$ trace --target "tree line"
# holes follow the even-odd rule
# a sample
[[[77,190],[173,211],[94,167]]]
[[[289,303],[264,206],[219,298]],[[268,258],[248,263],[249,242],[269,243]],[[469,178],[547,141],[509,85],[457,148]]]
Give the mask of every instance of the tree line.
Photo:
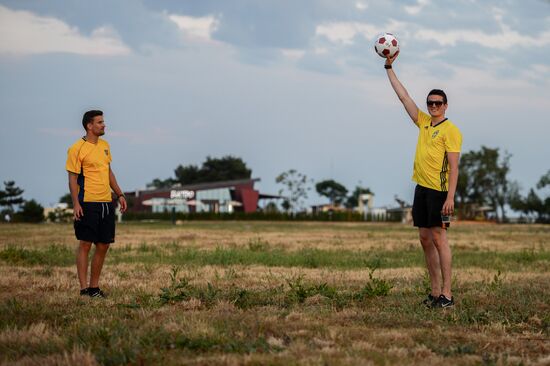
[[[550,222],[550,196],[547,191],[550,186],[550,170],[541,177],[536,187],[531,188],[525,196],[521,194],[520,184],[509,179],[511,154],[507,152],[501,153],[499,148],[491,148],[483,146],[478,150],[472,150],[462,154],[460,161],[456,198],[457,215],[463,219],[492,219],[499,222],[507,222],[507,207],[520,213],[523,219],[538,222]],[[351,194],[344,185],[332,179],[316,182],[294,169],[290,169],[277,175],[276,182],[282,186],[278,193],[283,199],[281,206],[284,211],[297,212],[305,210],[305,203],[313,186],[318,194],[327,198],[332,206],[350,208],[356,207],[361,194],[375,194],[367,187],[356,186]],[[191,165],[179,165],[174,171],[174,178],[154,179],[148,186],[152,188],[164,188],[179,184],[183,185],[196,183],[240,179],[250,179],[252,171],[242,159],[234,156],[225,156],[221,158],[208,157],[201,166]]]
[[[460,217],[465,219],[488,218],[501,222],[508,221],[506,209],[508,207],[521,213],[523,219],[538,222],[550,222],[550,196],[547,191],[544,198],[545,188],[550,186],[550,169],[541,177],[535,188],[531,188],[526,196],[522,195],[519,183],[509,178],[510,168],[510,159],[512,155],[507,152],[501,154],[498,148],[491,148],[483,146],[478,151],[473,150],[465,153],[460,157],[459,174],[456,194],[458,213]]]
[[[526,195],[522,195],[519,183],[509,179],[511,153],[501,153],[499,149],[482,146],[479,150],[472,150],[462,154],[459,167],[459,176],[456,194],[458,216],[463,219],[493,219],[500,222],[507,222],[507,207],[521,213],[521,218],[527,221],[550,223],[550,170],[542,175],[535,187],[530,188]],[[360,194],[374,194],[369,188],[358,185],[350,192],[344,185],[332,179],[315,182],[293,168],[279,174],[275,180],[281,187],[278,193],[282,197],[281,207],[283,211],[295,213],[306,210],[305,203],[313,186],[318,194],[328,199],[331,206],[351,209],[357,206]],[[252,171],[241,158],[229,155],[221,158],[208,157],[201,165],[178,165],[174,171],[174,177],[163,179],[156,178],[148,184],[148,188],[158,189],[198,183],[245,179],[251,179]],[[4,181],[4,189],[0,190],[0,221],[43,222],[43,207],[33,199],[27,201],[23,199],[23,189],[17,187],[14,181]],[[68,193],[59,199],[72,207],[72,201]],[[270,210],[279,210],[276,204],[270,204]]]
[[[245,179],[250,179],[252,171],[241,158],[229,155],[221,158],[213,158],[208,156],[201,166],[195,165],[178,165],[174,171],[174,177],[162,179],[156,178],[147,184],[147,188],[156,189],[168,188],[178,185],[186,185],[198,183]],[[305,210],[305,201],[308,197],[308,193],[312,188],[313,180],[293,169],[280,173],[276,178],[276,182],[283,186],[278,192],[282,198],[281,209],[290,212],[296,212]],[[327,198],[333,206],[343,206],[347,208],[357,207],[359,195],[372,192],[369,188],[357,186],[348,196],[348,189],[341,184],[331,179],[317,182],[315,188],[318,194]],[[270,210],[277,210],[276,206],[270,205]]]
[[[149,188],[154,188],[159,189],[172,187],[177,184],[186,185],[198,183],[213,182],[251,178],[252,170],[248,168],[246,164],[241,158],[229,155],[221,158],[213,158],[208,156],[201,166],[193,165],[178,165],[174,171],[174,177],[163,179],[156,178],[146,186]]]
[[[22,196],[25,191],[17,186],[14,181],[4,181],[4,189],[0,191],[0,221],[11,222],[41,222],[45,219],[43,213],[44,209],[40,204],[33,199],[26,201]]]

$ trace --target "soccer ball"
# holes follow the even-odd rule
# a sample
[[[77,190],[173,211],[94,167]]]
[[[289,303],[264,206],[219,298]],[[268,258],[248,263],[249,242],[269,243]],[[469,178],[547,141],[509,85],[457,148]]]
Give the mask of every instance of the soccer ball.
[[[379,35],[376,39],[374,47],[377,54],[384,58],[390,57],[394,57],[399,51],[399,44],[397,38],[393,34],[389,33],[384,33]]]

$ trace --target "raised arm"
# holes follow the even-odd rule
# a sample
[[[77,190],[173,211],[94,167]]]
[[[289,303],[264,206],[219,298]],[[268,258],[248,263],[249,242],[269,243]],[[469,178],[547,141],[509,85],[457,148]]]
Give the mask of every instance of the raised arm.
[[[405,88],[398,79],[396,75],[391,66],[397,57],[397,54],[392,58],[388,57],[385,64],[388,77],[391,84],[393,88],[400,100],[404,106],[411,119],[416,123],[418,120],[418,107],[409,95]]]

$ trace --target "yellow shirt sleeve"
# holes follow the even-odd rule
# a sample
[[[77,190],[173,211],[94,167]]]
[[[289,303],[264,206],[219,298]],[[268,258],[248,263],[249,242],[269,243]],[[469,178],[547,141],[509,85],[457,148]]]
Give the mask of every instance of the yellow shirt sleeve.
[[[461,150],[462,139],[462,135],[459,130],[456,126],[453,126],[453,127],[449,129],[445,139],[445,150],[448,152],[460,152]]]
[[[426,114],[426,113],[419,109],[418,110],[418,115],[416,125],[420,128],[426,125],[431,123],[431,119],[430,115]]]
[[[69,149],[67,154],[66,169],[68,171],[76,174],[80,174],[81,172],[81,165],[82,163],[80,155],[80,150],[82,146],[82,144],[73,144]]]

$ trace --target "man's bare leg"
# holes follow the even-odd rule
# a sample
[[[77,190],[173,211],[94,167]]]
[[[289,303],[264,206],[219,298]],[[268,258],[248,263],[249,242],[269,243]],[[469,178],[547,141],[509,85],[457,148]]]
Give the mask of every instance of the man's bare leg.
[[[431,287],[431,295],[436,298],[440,297],[441,291],[441,270],[439,254],[434,242],[431,229],[427,228],[419,228],[419,235],[423,250],[430,279]]]
[[[91,265],[91,272],[90,283],[89,288],[97,288],[99,283],[99,279],[103,265],[105,257],[110,245],[102,243],[97,243]]]
[[[439,254],[440,265],[440,269],[443,281],[442,294],[449,299],[453,298],[452,297],[451,286],[451,272],[452,259],[451,250],[448,242],[446,230],[438,227],[434,227],[430,229],[432,234],[434,244]]]
[[[79,246],[77,250],[76,262],[78,278],[80,283],[80,289],[82,290],[88,287],[87,284],[87,279],[88,257],[92,242],[80,241]]]

